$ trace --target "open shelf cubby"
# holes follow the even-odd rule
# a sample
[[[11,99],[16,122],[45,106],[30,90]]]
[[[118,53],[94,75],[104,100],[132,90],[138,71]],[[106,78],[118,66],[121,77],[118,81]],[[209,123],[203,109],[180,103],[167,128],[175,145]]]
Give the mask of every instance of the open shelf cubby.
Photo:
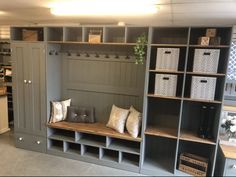
[[[171,138],[177,138],[178,127],[180,111],[181,101],[179,100],[171,100],[159,98],[148,98],[148,106],[149,104],[147,111],[147,128],[145,133],[148,134],[152,134],[152,135],[168,137],[171,136]]]
[[[190,48],[189,51],[187,67],[187,72],[193,72],[194,58],[195,53],[196,49],[203,49],[209,51],[208,49],[220,50],[219,60],[218,65],[217,72],[214,74],[216,74],[217,77],[217,74],[223,74],[223,76],[224,76],[227,70],[227,64],[225,63],[228,63],[229,48],[222,48],[224,49],[216,48],[209,48],[211,47],[206,48],[202,47],[203,48],[197,47],[192,47],[194,48]],[[200,72],[197,74],[213,75],[214,73],[212,73],[202,72],[204,71]]]
[[[202,102],[200,101],[206,102],[210,102],[221,103],[223,99],[224,85],[225,81],[225,77],[217,77],[209,75],[199,75],[202,77],[216,78],[216,82],[215,91],[214,99],[213,100],[203,99],[196,99],[196,101]],[[200,76],[197,74],[187,74],[186,77],[185,81],[184,98],[191,100],[195,100],[195,98],[191,98],[190,95],[191,97],[192,77],[195,76]]]
[[[217,147],[206,144],[198,143],[194,142],[184,141],[180,140],[178,150],[178,162],[176,168],[177,170],[179,166],[179,158],[181,153],[188,153],[192,154],[208,159],[208,165],[207,176],[212,176],[213,174],[214,167],[213,167],[215,152],[216,148]]]
[[[149,81],[148,94],[152,95],[152,93],[155,97],[155,86],[156,74],[165,74],[167,73],[157,72],[159,73],[155,72],[150,72],[149,77]],[[182,74],[174,74],[172,73],[167,75],[177,75],[177,83],[175,95],[174,97],[180,98],[182,95],[182,91],[183,83],[184,75]],[[156,96],[163,97],[164,99],[165,95],[158,95]]]
[[[188,34],[189,28],[170,28],[154,27],[153,30],[152,39],[151,43],[154,44],[187,44],[188,38]]]
[[[23,38],[23,32],[24,30],[28,30],[34,32],[38,33],[37,34],[37,40],[35,41],[44,41],[44,28],[42,27],[15,27],[11,28],[11,40],[16,41],[21,41],[25,40]],[[28,39],[27,41],[29,42]]]
[[[67,153],[77,155],[81,155],[81,145],[79,144],[67,142],[66,141],[64,151]]]
[[[97,147],[89,146],[85,145],[81,145],[81,149],[83,157],[84,156],[88,156],[87,157],[95,159],[93,158],[98,159],[99,159],[99,148]]]
[[[139,155],[140,153],[140,142],[134,142],[133,140],[133,142],[126,140],[119,139],[115,138],[109,138],[108,136],[107,141],[107,146],[109,149],[118,150],[123,152],[132,153],[130,154],[135,154]]]
[[[177,72],[178,71],[183,72],[184,72],[185,67],[186,53],[186,47],[175,47],[165,46],[159,47],[153,46],[151,47],[151,51],[150,64],[149,69],[154,70],[156,69],[156,65],[157,51],[158,48],[164,48],[168,49],[170,48],[179,49],[180,53],[179,51],[179,59]],[[163,71],[165,71],[171,72],[170,70],[166,69],[166,70],[163,69]],[[176,72],[176,71],[172,71],[172,72]],[[161,73],[161,70],[160,71]]]
[[[129,166],[139,167],[139,162],[140,156],[138,155],[128,153],[124,152],[122,152],[121,163],[122,164]]]
[[[146,135],[146,138],[145,155],[142,169],[147,174],[155,174],[159,173],[161,175],[171,175],[173,172],[174,174],[175,164],[176,148],[177,144],[177,140],[171,139],[167,139],[162,137],[158,137]]]
[[[57,42],[59,41],[63,41],[63,27],[47,27],[47,41]]]
[[[201,37],[206,36],[206,30],[210,28],[212,28],[216,29],[216,36],[221,38],[221,40],[220,44],[223,45],[230,45],[231,37],[231,32],[232,28],[230,27],[193,27],[191,28],[190,39],[190,43],[191,45],[195,45],[198,44],[198,40],[200,36]]]
[[[50,128],[49,130],[48,128],[48,137],[51,139],[60,140],[64,141],[75,142],[75,133],[76,132],[67,130],[59,129]]]
[[[56,151],[63,152],[64,144],[63,146],[63,141],[51,139],[48,139],[48,149],[51,150]]]
[[[218,130],[221,108],[220,104],[209,103],[193,102],[189,101],[185,101],[184,100],[183,105],[180,135],[180,139],[188,141],[198,142],[201,143],[215,145],[217,140],[218,134]],[[210,137],[208,138],[201,138],[199,130],[200,130],[200,127],[207,127],[207,131]],[[202,123],[204,122],[204,119],[206,123]],[[205,125],[203,126],[200,125]]]
[[[106,149],[102,149],[101,147],[100,153],[101,153],[100,155],[102,160],[108,161],[111,162],[117,162],[118,164],[119,158],[119,152],[117,151]]]
[[[66,27],[65,30],[65,41],[68,42],[82,42],[82,27]]]
[[[93,146],[100,147],[100,146],[105,147],[106,143],[106,138],[105,136],[101,136],[92,134],[84,133],[78,133],[77,131],[77,134],[78,140],[76,141],[82,144],[89,145]]]
[[[125,42],[130,43],[136,43],[138,37],[142,36],[140,35],[145,35],[147,39],[148,37],[149,28],[147,27],[127,27],[127,41]]]
[[[125,27],[106,27],[105,30],[105,37],[104,35],[105,39],[104,42],[107,43],[125,43]]]
[[[89,33],[93,31],[100,31],[101,32],[100,36],[101,34],[101,41],[100,41],[102,44],[103,40],[103,32],[104,28],[102,27],[84,27],[84,31],[83,36],[84,34],[83,38],[84,36],[84,42],[89,42]]]

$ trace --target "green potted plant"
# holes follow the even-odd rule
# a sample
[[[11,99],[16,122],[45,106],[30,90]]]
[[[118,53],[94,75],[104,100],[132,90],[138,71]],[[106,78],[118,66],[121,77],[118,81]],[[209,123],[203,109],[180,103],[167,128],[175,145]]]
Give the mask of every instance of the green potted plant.
[[[144,64],[144,61],[146,56],[146,52],[147,38],[145,34],[142,34],[142,35],[138,37],[136,41],[136,45],[134,47],[134,54],[136,59],[135,64]]]

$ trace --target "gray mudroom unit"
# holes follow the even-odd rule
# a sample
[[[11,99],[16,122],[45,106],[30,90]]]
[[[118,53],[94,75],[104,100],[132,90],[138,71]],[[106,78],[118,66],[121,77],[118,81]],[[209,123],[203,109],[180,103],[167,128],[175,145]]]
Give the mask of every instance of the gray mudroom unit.
[[[17,147],[89,162],[149,175],[173,175],[189,175],[179,170],[181,154],[187,152],[203,157],[208,160],[207,176],[213,176],[215,169],[215,164],[218,145],[218,135],[220,123],[220,118],[231,38],[232,27],[159,27],[137,26],[76,26],[19,27],[11,27],[11,43],[13,63],[13,84],[15,127],[15,142]],[[91,106],[95,108],[96,123],[90,124],[79,123],[75,124],[67,122],[48,123],[50,116],[50,101],[67,99],[71,98],[73,106]],[[143,113],[141,131],[137,138],[133,138],[126,132],[122,134],[106,127],[112,104],[128,109],[132,105]],[[194,53],[196,49],[212,50],[216,49],[220,51],[219,62],[216,73],[194,72]],[[207,84],[207,78],[216,78],[214,99],[199,99],[191,97],[192,78],[197,76],[203,78],[201,84]],[[156,65],[158,48],[170,48],[179,50],[178,66],[171,69],[158,69]],[[162,78],[168,83],[168,75],[175,75],[175,86],[174,95],[163,95],[155,93],[155,88],[160,86],[155,83],[157,73],[166,76]],[[145,65],[136,65],[133,48],[136,44],[136,38],[144,34],[147,38]],[[199,137],[199,127],[202,108],[211,110],[212,124],[207,137]],[[212,44],[205,46],[198,44],[198,38],[204,36],[207,28],[215,28],[221,40],[220,44]],[[89,43],[88,34],[91,29],[102,30],[101,43]],[[24,29],[38,32],[38,40],[33,42],[23,41],[22,33]]]

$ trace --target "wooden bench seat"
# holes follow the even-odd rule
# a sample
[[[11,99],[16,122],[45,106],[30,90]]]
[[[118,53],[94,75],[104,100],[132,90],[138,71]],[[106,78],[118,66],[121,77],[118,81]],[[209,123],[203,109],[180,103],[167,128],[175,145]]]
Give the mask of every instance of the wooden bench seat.
[[[51,128],[63,129],[66,130],[75,131],[83,133],[88,133],[96,135],[108,136],[111,137],[116,138],[133,141],[140,142],[142,141],[141,137],[134,138],[130,136],[127,132],[123,133],[119,133],[114,130],[110,128],[106,127],[106,125],[102,123],[92,123],[94,124],[86,123],[76,123],[61,121],[63,122],[52,123],[48,123],[47,126]]]

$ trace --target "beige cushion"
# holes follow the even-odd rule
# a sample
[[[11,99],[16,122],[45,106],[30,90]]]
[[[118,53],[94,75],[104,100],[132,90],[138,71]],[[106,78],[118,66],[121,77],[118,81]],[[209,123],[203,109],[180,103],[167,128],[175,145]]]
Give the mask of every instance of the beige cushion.
[[[132,105],[130,108],[130,113],[127,119],[126,126],[126,128],[128,132],[132,137],[137,138],[139,134],[141,123],[141,118],[142,114],[136,110]]]
[[[111,128],[115,130],[120,133],[124,133],[124,131],[126,120],[128,116],[129,112],[129,110],[120,108],[114,105],[113,104],[109,120],[106,126]]]
[[[52,101],[51,104],[51,115],[49,123],[53,123],[61,121],[66,119],[67,113],[67,107],[70,106],[71,102],[71,99],[67,99],[69,100],[59,101],[61,102],[56,101]]]

